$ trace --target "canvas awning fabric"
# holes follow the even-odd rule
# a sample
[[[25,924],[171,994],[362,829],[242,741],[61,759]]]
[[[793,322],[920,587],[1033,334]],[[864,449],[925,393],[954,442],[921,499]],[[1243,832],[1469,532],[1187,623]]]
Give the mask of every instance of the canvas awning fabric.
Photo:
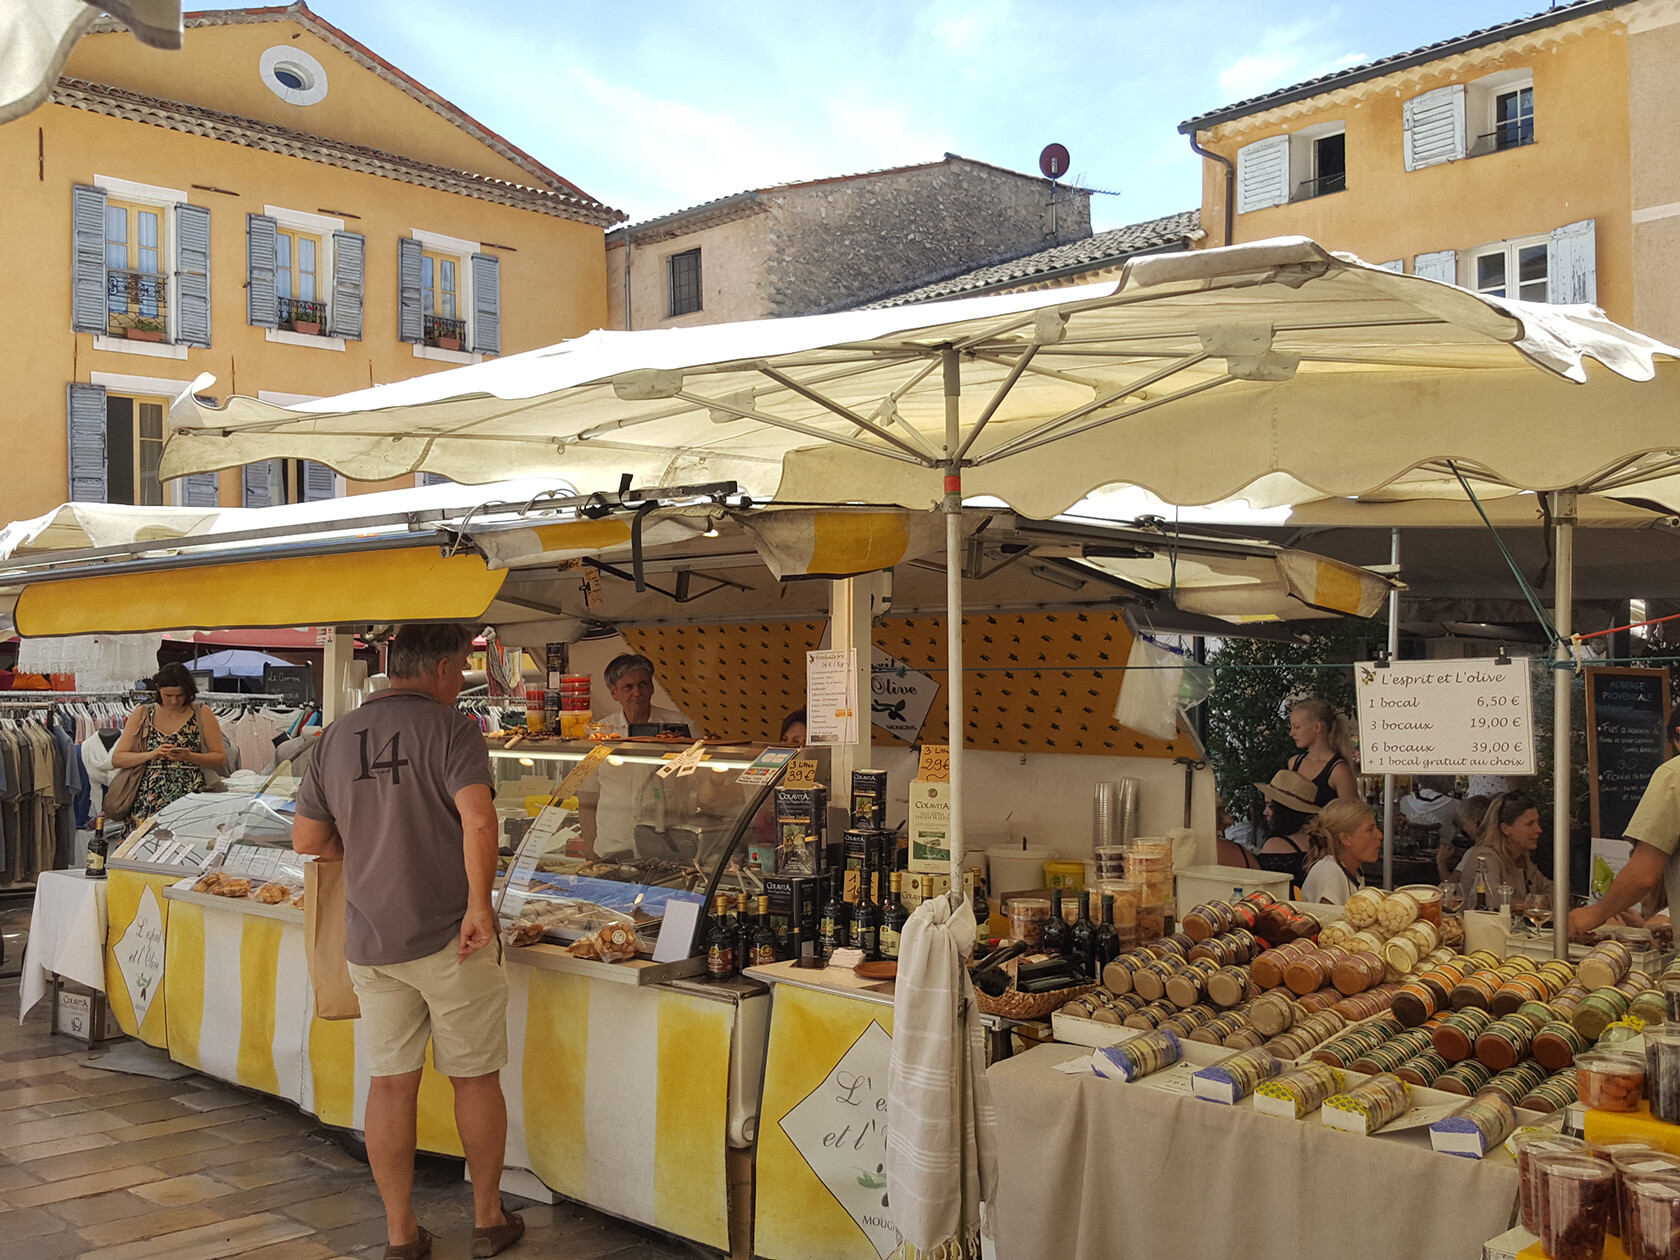
[[[1087,558],[1083,563],[1142,585],[1173,593],[1174,603],[1181,610],[1236,622],[1309,619],[1317,617],[1373,617],[1381,610],[1394,583],[1365,569],[1301,551],[1282,549],[1269,553],[1257,549],[1253,554],[1182,555],[1169,547],[1148,559]]]
[[[0,8],[0,125],[23,116],[44,103],[77,42],[103,11],[125,22],[139,42],[161,49],[179,50],[184,42],[181,0],[55,0],[7,0]]]
[[[640,484],[736,480],[747,493],[788,503],[890,503],[922,509],[940,497],[948,384],[958,384],[964,496],[993,496],[1029,516],[1047,520],[1102,485],[1135,484],[1182,506],[1245,496],[1258,505],[1377,493],[1406,497],[1461,494],[1449,458],[1481,489],[1616,489],[1674,476],[1680,458],[1672,420],[1680,401],[1680,352],[1614,324],[1594,307],[1557,307],[1493,299],[1418,277],[1386,272],[1297,237],[1131,261],[1119,283],[815,317],[628,333],[598,332],[548,348],[284,409],[237,395],[212,408],[195,399],[210,383],[202,377],[174,405],[162,474],[171,477],[276,457],[313,457],[354,478],[378,479],[425,470],[477,482],[519,471],[562,475],[581,489],[607,488],[629,473]],[[941,358],[955,348],[954,383]]]

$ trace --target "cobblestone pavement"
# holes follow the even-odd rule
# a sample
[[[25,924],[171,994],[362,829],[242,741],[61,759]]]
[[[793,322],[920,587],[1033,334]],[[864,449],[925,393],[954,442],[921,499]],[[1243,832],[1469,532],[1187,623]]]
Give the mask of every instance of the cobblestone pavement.
[[[235,1255],[266,1260],[382,1257],[385,1238],[381,1206],[368,1167],[346,1153],[328,1132],[288,1104],[196,1075],[165,1081],[89,1067],[92,1056],[69,1038],[49,1034],[44,1000],[21,1026],[18,1021],[17,959],[10,956],[0,988],[0,1254],[30,1260],[85,1256],[102,1260],[208,1260]],[[568,1260],[688,1260],[713,1253],[645,1231],[575,1204],[519,1204],[528,1232],[508,1258],[564,1257]],[[437,1237],[435,1260],[456,1260],[469,1254],[472,1203],[459,1161],[422,1156],[415,1186],[418,1217]]]

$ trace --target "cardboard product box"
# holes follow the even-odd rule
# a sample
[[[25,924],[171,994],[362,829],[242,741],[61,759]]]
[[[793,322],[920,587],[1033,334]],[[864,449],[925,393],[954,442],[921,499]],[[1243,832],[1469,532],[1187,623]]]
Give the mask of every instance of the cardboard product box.
[[[883,770],[863,769],[853,771],[851,781],[851,796],[850,811],[852,828],[864,830],[883,830],[886,826],[887,790],[887,772]]]
[[[776,821],[777,851],[774,868],[763,873],[805,876],[820,875],[827,867],[824,833],[827,813],[827,795],[825,787],[812,788],[779,788],[774,792]]]
[[[912,870],[906,873],[902,885],[901,899],[907,910],[912,910],[924,899],[934,896],[942,896],[950,891],[951,883],[948,871],[942,874]],[[972,901],[974,894],[974,871],[968,868],[964,871],[963,886],[965,894]]]
[[[771,926],[777,941],[777,959],[793,960],[793,925],[799,923],[802,939],[815,941],[818,933],[820,911],[824,898],[822,878],[814,876],[769,876],[764,881]]]
[[[910,784],[908,823],[908,870],[934,872],[948,870],[950,863],[950,817],[951,799],[949,782],[915,780]]]
[[[866,853],[871,868],[882,876],[882,889],[891,868],[888,864],[894,859],[897,838],[890,832],[877,830],[854,828],[845,833],[843,845],[843,862],[844,866],[843,897],[849,903],[857,903],[859,896]]]

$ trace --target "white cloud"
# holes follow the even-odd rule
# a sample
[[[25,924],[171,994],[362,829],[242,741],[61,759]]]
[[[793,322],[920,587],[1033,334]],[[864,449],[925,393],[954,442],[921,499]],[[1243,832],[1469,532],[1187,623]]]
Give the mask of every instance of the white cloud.
[[[1240,58],[1218,74],[1218,84],[1228,100],[1245,99],[1278,88],[1364,63],[1369,60],[1366,54],[1354,51],[1326,57],[1319,47],[1313,45],[1311,28],[1298,26],[1275,33],[1263,40],[1260,48]]]

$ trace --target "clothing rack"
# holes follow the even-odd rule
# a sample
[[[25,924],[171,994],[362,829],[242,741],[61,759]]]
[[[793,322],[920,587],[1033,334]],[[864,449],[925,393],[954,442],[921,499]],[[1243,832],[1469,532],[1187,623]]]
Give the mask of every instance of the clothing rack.
[[[39,707],[82,700],[99,701],[110,700],[140,702],[153,700],[153,693],[144,691],[68,691],[30,690],[0,693],[0,706]],[[298,707],[289,697],[270,693],[211,692],[200,692],[195,702],[213,705],[220,703],[238,705],[253,703],[274,703]]]

